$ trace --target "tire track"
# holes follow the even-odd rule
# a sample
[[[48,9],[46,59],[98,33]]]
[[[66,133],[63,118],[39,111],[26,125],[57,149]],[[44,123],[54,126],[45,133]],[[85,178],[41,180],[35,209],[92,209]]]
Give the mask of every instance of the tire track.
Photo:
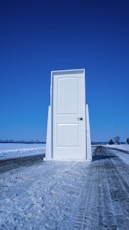
[[[89,167],[88,176],[89,180],[85,181],[85,185],[78,199],[77,209],[74,213],[73,227],[71,229],[87,230],[91,229],[105,230],[103,229],[115,230],[128,229],[129,223],[129,180],[128,182],[129,169],[119,158],[115,156],[112,152],[105,148],[100,147],[95,150],[92,164]]]
[[[129,182],[127,179],[129,174],[129,170],[123,162],[117,157],[114,161],[114,159],[111,159],[111,163],[114,165],[114,169],[113,167],[112,170],[111,174],[108,178],[108,182],[110,186],[111,189],[110,190],[113,206],[114,206],[115,214],[117,221],[118,225],[118,229],[128,229],[129,223]],[[112,181],[111,175],[114,177]],[[112,182],[116,181],[115,182],[115,183]]]

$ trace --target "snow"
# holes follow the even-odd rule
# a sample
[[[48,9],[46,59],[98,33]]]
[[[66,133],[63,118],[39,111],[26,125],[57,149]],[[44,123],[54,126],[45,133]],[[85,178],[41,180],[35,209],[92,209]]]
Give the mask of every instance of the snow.
[[[15,158],[24,157],[43,154],[45,153],[46,145],[44,144],[16,144],[10,143],[12,144],[6,143],[8,144],[1,143],[0,146],[0,160],[10,159]]]
[[[12,230],[17,229],[22,230],[22,229],[26,230],[30,229],[39,230],[46,230],[50,229],[53,230],[57,229],[60,230],[62,229],[67,230],[72,229],[74,213],[78,206],[78,199],[81,195],[81,192],[85,185],[84,181],[87,176],[88,163],[84,162],[69,162],[43,161],[42,159],[36,160],[32,163],[32,158],[26,161],[24,157],[24,161],[21,161],[21,159],[7,161],[3,161],[3,163],[0,168],[1,172],[0,183],[0,230]]]
[[[113,153],[118,157],[127,165],[129,165],[129,154],[115,150],[112,150]]]
[[[107,146],[95,148],[95,147],[92,148],[93,154],[93,162],[79,161],[43,161],[42,155],[45,150],[45,145],[40,145],[36,146],[32,145],[22,146],[24,145],[13,145],[3,148],[0,144],[0,154],[5,160],[0,160],[0,230],[23,230],[31,229],[36,230],[63,230],[116,229],[128,229],[129,223],[129,182],[128,178],[129,172],[129,154],[112,149],[107,148]]]
[[[22,157],[33,156],[38,155],[45,154],[46,150],[46,144],[16,144],[10,143],[12,144],[6,143],[8,144],[1,143],[0,146],[0,160],[10,159]],[[129,152],[129,145],[127,144],[115,145],[110,145],[106,144],[108,145],[102,145],[105,147],[111,148],[111,149],[127,151]],[[96,146],[92,146],[92,153],[95,150]],[[120,154],[120,156],[121,156],[123,157],[124,156]]]
[[[106,147],[111,148],[113,153],[122,160],[125,164],[129,165],[129,153],[128,155],[129,151],[129,145],[127,144],[122,144],[120,145],[106,145]]]
[[[117,145],[115,144],[111,145],[107,144],[106,147],[111,148],[117,149],[120,150],[128,151],[129,153],[129,144],[123,144]]]
[[[107,148],[111,149],[111,150],[115,155],[116,156],[120,158],[126,165],[129,165],[129,153],[128,155],[129,151],[129,144],[123,144],[119,145],[115,144],[111,145],[107,144],[106,145],[102,145],[103,147],[107,147]]]

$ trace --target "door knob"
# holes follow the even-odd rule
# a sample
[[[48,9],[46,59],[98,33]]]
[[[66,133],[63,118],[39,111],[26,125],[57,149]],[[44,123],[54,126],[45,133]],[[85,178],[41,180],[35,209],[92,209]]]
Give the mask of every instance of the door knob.
[[[84,117],[79,117],[77,118],[78,122],[80,119],[82,122],[83,118]]]

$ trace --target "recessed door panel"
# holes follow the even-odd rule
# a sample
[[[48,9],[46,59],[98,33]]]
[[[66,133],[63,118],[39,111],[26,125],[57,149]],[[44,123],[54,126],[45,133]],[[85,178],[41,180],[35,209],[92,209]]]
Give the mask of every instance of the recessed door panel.
[[[78,112],[78,106],[77,102],[78,94],[77,96],[78,90],[78,78],[62,77],[63,78],[58,78],[57,87],[57,93],[58,91],[57,100],[57,113],[60,114],[73,114]]]
[[[57,139],[56,137],[57,141],[56,146],[57,148],[62,147],[66,148],[71,147],[79,147],[79,136],[78,138],[79,132],[79,125],[77,124],[58,124],[57,127]]]

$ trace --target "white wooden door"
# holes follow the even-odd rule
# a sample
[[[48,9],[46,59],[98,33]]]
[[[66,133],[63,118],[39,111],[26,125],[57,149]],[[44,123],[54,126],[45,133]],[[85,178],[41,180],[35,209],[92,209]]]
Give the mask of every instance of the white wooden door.
[[[52,150],[54,159],[86,159],[86,126],[85,107],[86,103],[85,98],[85,72],[84,68],[79,70],[54,71],[52,73],[52,118],[52,127],[53,125],[52,134],[53,138],[52,139]]]

